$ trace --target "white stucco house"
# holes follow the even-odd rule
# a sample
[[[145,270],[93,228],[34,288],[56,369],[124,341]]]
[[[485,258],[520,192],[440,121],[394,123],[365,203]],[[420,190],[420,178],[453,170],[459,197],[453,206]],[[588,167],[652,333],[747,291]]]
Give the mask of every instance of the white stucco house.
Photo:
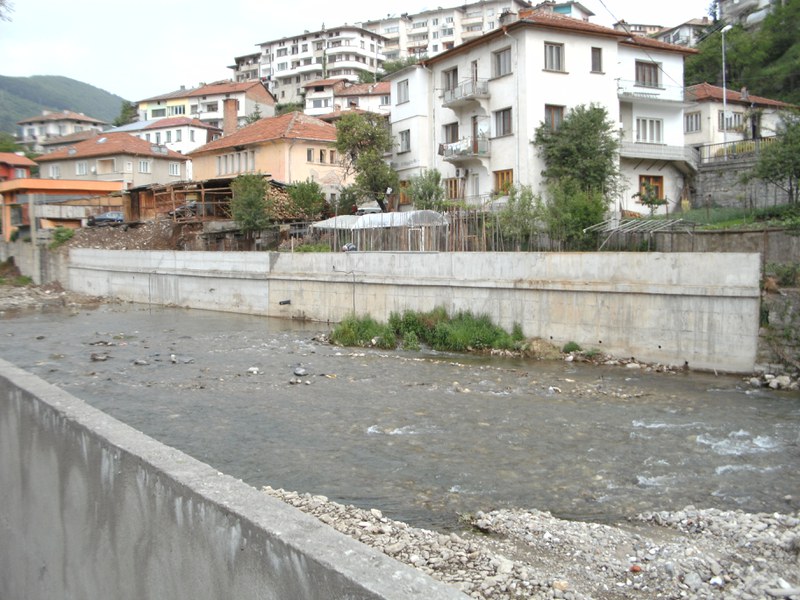
[[[391,75],[392,99],[391,127],[397,145],[391,160],[403,183],[426,169],[435,168],[442,173],[448,196],[478,206],[498,196],[511,184],[530,185],[536,192],[544,191],[541,173],[544,166],[532,141],[541,123],[556,127],[575,106],[597,104],[605,107],[610,121],[618,125],[621,133],[620,168],[627,188],[615,199],[615,209],[648,212],[633,196],[647,182],[674,205],[685,191],[685,176],[697,167],[695,157],[683,147],[683,57],[694,50],[662,43],[550,12],[530,11],[508,26]]]

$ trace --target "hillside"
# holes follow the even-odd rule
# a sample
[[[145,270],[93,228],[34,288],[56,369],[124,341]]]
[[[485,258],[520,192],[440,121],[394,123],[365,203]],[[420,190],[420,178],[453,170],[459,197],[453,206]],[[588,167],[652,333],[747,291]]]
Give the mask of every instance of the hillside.
[[[40,115],[44,109],[56,111],[69,110],[106,121],[111,122],[119,115],[123,98],[82,82],[62,76],[9,77],[0,75],[0,131],[14,133],[17,127],[16,123],[20,120]]]

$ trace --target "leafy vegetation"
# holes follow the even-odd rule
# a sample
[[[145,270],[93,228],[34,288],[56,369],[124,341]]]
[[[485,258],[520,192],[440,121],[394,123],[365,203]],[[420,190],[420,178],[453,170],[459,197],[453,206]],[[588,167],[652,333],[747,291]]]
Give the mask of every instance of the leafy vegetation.
[[[123,100],[121,106],[119,114],[113,122],[113,126],[117,127],[132,123],[138,120],[138,110],[135,104],[126,100]]]
[[[450,318],[444,308],[440,307],[426,313],[407,311],[401,314],[392,313],[387,324],[380,324],[370,317],[359,318],[350,316],[337,326],[331,334],[331,340],[335,343],[347,346],[375,346],[388,349],[395,349],[399,344],[406,349],[418,349],[424,344],[436,350],[457,352],[474,351],[484,351],[493,349],[522,350],[525,342],[520,326],[515,326],[513,332],[509,333],[492,323],[487,315],[475,315],[468,311],[460,311]]]
[[[765,145],[761,152],[754,168],[744,176],[745,181],[751,179],[758,179],[772,184],[786,192],[788,203],[797,203],[800,196],[800,126],[800,116],[794,115],[787,117],[779,132],[779,136],[773,143]]]
[[[407,193],[415,208],[421,210],[440,210],[444,207],[445,201],[445,190],[442,184],[442,180],[441,173],[436,169],[428,169],[423,172],[410,178]]]
[[[52,237],[49,247],[52,250],[56,249],[71,239],[74,235],[75,231],[70,228],[59,226],[53,230]]]
[[[294,250],[296,252],[313,253],[318,252],[331,252],[330,244],[326,243],[315,243],[317,244],[305,243],[307,244],[302,244],[295,247]]]
[[[348,112],[337,123],[337,135],[336,148],[341,157],[346,176],[355,174],[354,191],[361,200],[375,200],[384,212],[386,209],[386,197],[389,189],[397,189],[398,175],[382,157],[392,148],[393,144],[390,132],[384,117],[370,113],[366,114]]]
[[[607,200],[599,190],[582,188],[579,182],[572,178],[566,178],[549,186],[547,192],[548,198],[541,208],[542,218],[553,242],[564,249],[575,250],[593,250],[596,245],[596,233],[583,231],[588,227],[602,221],[608,205]]]
[[[800,70],[797,66],[800,62],[800,3],[796,0],[784,2],[774,2],[772,10],[757,29],[750,31],[737,25],[725,35],[726,47],[726,85],[731,89],[747,88],[758,95],[781,100],[794,104],[800,104]],[[686,85],[707,82],[722,86],[721,46],[722,36],[718,33],[713,33],[697,46],[699,54],[687,57],[684,77]]]
[[[512,186],[508,191],[508,200],[498,214],[498,225],[503,236],[515,241],[515,251],[528,250],[533,239],[543,227],[542,219],[543,205],[541,197],[534,195],[531,186]]]
[[[325,197],[319,184],[309,179],[304,182],[298,182],[288,187],[288,193],[295,206],[301,210],[309,220],[315,220],[319,218],[327,208]]]
[[[235,178],[231,184],[233,195],[231,202],[231,212],[233,218],[248,238],[252,239],[253,233],[265,229],[269,223],[269,218],[267,210],[267,203],[268,183],[262,175],[256,174],[245,174]]]
[[[86,114],[88,116],[110,122],[114,121],[119,116],[123,98],[93,86],[70,78],[58,76],[38,76],[16,77],[0,76],[0,94],[4,100],[0,104],[0,130],[12,133],[16,131],[18,121],[40,115],[43,110],[60,111],[69,110]]]
[[[303,112],[305,108],[304,104],[301,102],[296,102],[294,103],[279,103],[275,105],[275,116],[281,116],[281,115],[293,112]]]
[[[382,77],[418,63],[420,59],[416,56],[407,56],[409,57],[393,60],[385,61],[382,66]]]

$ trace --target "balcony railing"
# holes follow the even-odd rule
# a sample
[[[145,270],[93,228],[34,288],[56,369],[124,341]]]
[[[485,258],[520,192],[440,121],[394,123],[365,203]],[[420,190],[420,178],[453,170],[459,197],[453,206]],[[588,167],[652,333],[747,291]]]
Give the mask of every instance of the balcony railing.
[[[618,97],[622,100],[628,100],[632,102],[652,103],[675,102],[683,102],[684,98],[683,89],[681,86],[673,85],[664,85],[652,86],[641,84],[633,80],[621,80],[618,80]]]
[[[439,154],[442,155],[444,160],[452,163],[490,157],[490,144],[488,139],[483,137],[467,137],[457,142],[440,145],[440,150]]]
[[[696,169],[700,158],[698,153],[695,149],[690,147],[623,141],[620,150],[620,156],[626,158],[647,159],[684,162]]]
[[[452,89],[445,90],[443,97],[443,107],[453,107],[466,104],[484,98],[490,98],[488,84],[488,80],[481,79],[467,81],[459,85]]]
[[[775,142],[777,136],[770,137],[735,141],[724,143],[710,144],[704,145],[699,149],[700,159],[701,163],[711,163],[729,160],[746,159],[757,157],[765,146]]]

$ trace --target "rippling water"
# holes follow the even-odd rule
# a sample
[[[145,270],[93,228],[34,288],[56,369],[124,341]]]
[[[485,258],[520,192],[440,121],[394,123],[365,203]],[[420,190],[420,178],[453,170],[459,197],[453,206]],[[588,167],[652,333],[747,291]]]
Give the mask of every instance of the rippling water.
[[[610,521],[645,510],[680,508],[690,503],[700,507],[740,508],[752,511],[787,511],[800,505],[800,394],[749,389],[741,378],[703,373],[650,374],[625,368],[448,355],[346,349],[315,343],[311,337],[325,326],[230,314],[124,305],[74,313],[27,314],[1,320],[0,355],[154,437],[251,484],[322,493],[337,501],[381,509],[390,516],[425,527],[449,527],[460,513],[510,506],[548,510],[562,517]],[[300,384],[291,384],[297,365],[309,371]],[[90,354],[108,354],[107,361],[92,362]]]

